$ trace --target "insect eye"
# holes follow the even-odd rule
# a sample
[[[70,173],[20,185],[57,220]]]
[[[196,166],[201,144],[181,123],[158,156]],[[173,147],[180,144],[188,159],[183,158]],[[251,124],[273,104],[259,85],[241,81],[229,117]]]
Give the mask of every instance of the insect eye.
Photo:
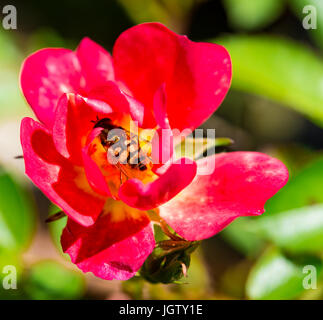
[[[147,166],[143,164],[140,164],[139,167],[140,172],[141,171],[145,171],[147,168]]]

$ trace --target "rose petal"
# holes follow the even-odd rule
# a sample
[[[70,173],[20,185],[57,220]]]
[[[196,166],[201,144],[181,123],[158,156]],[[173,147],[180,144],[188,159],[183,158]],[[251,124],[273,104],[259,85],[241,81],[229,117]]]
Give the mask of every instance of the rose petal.
[[[54,122],[54,114],[57,103],[62,94],[68,92],[73,93],[78,93],[82,94],[85,83],[85,81],[81,74],[81,67],[77,58],[73,51],[65,49],[43,49],[27,57],[23,64],[21,71],[20,80],[22,90],[25,97],[40,121],[44,123],[50,129]]]
[[[98,219],[94,225],[90,227],[83,227],[74,222],[69,220],[66,227],[63,232],[61,241],[64,252],[68,253],[73,261],[79,268],[85,272],[92,272],[97,276],[109,280],[115,279],[122,280],[126,280],[134,276],[136,272],[154,248],[155,243],[151,224],[145,212],[140,211],[129,207],[119,201],[110,200],[108,207],[108,211]]]
[[[21,125],[21,139],[26,169],[26,173],[36,186],[41,189],[48,198],[58,206],[70,217],[82,225],[88,226],[94,223],[101,212],[105,202],[106,198],[94,193],[88,183],[85,176],[84,169],[74,166],[57,152],[51,136],[48,130],[41,124],[30,118],[23,118]]]
[[[196,163],[189,159],[183,158],[171,164],[164,173],[153,182],[145,184],[137,179],[131,179],[122,184],[119,190],[119,195],[120,199],[130,206],[136,208],[143,210],[148,210],[153,209],[168,201],[182,190],[188,185],[189,185],[196,175]]]
[[[103,101],[109,105],[110,105],[112,109],[116,112],[121,113],[130,114],[133,121],[137,121],[139,126],[142,126],[144,113],[144,107],[141,103],[125,93],[113,82],[109,81],[103,86],[97,87],[90,92],[89,95],[90,98],[98,100]]]
[[[112,109],[105,103],[90,103],[90,99],[83,99],[81,96],[73,94],[64,94],[59,101],[55,115],[55,121],[53,127],[53,139],[57,150],[65,157],[70,159],[74,163],[80,165],[82,164],[82,148],[85,146],[87,139],[95,124],[92,122],[99,118],[103,118],[112,113]]]
[[[157,91],[154,97],[154,112],[156,123],[158,127],[154,134],[151,142],[152,146],[151,158],[154,165],[153,170],[156,173],[158,173],[160,167],[167,163],[172,158],[174,150],[174,144],[173,133],[170,127],[169,121],[167,115],[166,104],[166,100],[165,85],[163,84]]]
[[[184,36],[177,35],[159,23],[146,23],[131,28],[122,33],[115,43],[113,55],[116,79],[124,82],[136,99],[144,103],[146,107],[144,125],[148,127],[154,127],[155,123],[152,116],[154,94],[164,82],[165,84],[167,100],[167,112],[171,127],[181,130],[187,128],[194,129],[206,120],[219,106],[223,100],[230,86],[232,74],[230,57],[225,48],[219,45],[208,43],[196,43],[189,40]]]
[[[50,129],[54,122],[54,115],[56,106],[59,99],[63,93],[77,93],[84,96],[94,87],[102,85],[106,82],[114,79],[114,73],[112,59],[109,53],[100,46],[88,38],[84,38],[75,52],[66,49],[52,48],[40,50],[27,57],[23,64],[21,71],[20,80],[22,90],[28,102],[34,111],[39,120],[43,122]]]
[[[89,183],[93,189],[95,191],[105,196],[111,196],[111,193],[104,177],[98,166],[89,155],[89,146],[84,147],[82,150],[83,163],[84,167],[86,176]]]
[[[197,161],[199,167],[204,167],[209,164],[214,166],[213,174],[197,176],[190,185],[174,198],[160,207],[160,216],[179,234],[188,240],[200,240],[211,237],[220,231],[238,216],[258,215],[263,213],[265,202],[287,183],[288,177],[288,172],[284,164],[278,160],[257,152],[232,152],[212,156]]]
[[[82,70],[83,75],[85,76],[87,85],[85,90],[89,91],[95,87],[102,85],[106,82],[110,80],[114,80],[114,74],[112,58],[110,54],[102,47],[90,39],[88,38],[84,38],[79,45],[76,51],[76,54],[79,60]]]

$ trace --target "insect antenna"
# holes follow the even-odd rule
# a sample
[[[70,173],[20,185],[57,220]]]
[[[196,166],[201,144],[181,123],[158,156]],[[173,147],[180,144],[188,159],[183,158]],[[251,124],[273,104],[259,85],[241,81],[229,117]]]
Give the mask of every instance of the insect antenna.
[[[122,169],[122,167],[118,162],[116,165],[117,167],[120,171],[120,181],[121,185],[123,183],[122,178],[122,174],[124,174],[126,176],[127,180],[130,178],[128,174],[127,173],[123,167]]]

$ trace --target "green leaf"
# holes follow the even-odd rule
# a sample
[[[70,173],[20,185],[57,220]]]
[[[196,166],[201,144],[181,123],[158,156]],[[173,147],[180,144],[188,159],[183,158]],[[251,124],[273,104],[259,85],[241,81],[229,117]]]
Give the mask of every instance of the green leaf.
[[[15,68],[19,68],[19,66],[17,66],[17,61],[20,63],[23,59],[22,55],[19,51],[16,44],[14,43],[13,38],[14,37],[9,36],[9,33],[5,31],[0,31],[0,66],[5,66]]]
[[[27,294],[31,299],[43,300],[62,299],[77,299],[83,296],[84,292],[84,280],[82,274],[68,269],[53,261],[42,261],[32,266],[24,287]]]
[[[152,22],[159,21],[167,26],[172,28],[176,31],[180,31],[186,23],[189,13],[197,2],[199,2],[202,0],[135,0],[137,1],[129,0],[119,0],[119,3],[124,7],[128,14],[132,19],[135,23]]]
[[[308,31],[312,37],[321,48],[323,48],[323,13],[322,15],[323,9],[323,2],[319,0],[289,0],[289,3],[291,7],[297,16],[300,18],[301,22],[303,22],[304,18],[311,12],[303,12],[303,9],[307,6],[313,6],[316,11],[316,15],[315,16],[317,20],[317,24],[315,29],[309,29]]]
[[[303,261],[302,264],[297,264],[282,255],[278,249],[274,248],[270,248],[261,256],[252,269],[248,277],[246,288],[247,296],[252,299],[268,300],[273,299],[277,300],[284,299],[293,299],[299,296],[304,291],[303,280],[306,275],[303,271],[304,265],[313,265],[321,271],[321,267],[318,261],[310,259],[307,261]]]
[[[260,252],[264,247],[266,243],[264,239],[258,234],[259,230],[258,227],[254,228],[254,218],[243,217],[242,219],[237,219],[221,232],[221,236],[228,242],[236,249],[242,253],[248,256],[254,256]]]
[[[175,150],[176,158],[187,157],[187,158],[196,159],[202,157],[203,153],[207,151],[215,148],[228,146],[232,144],[233,140],[229,138],[223,137],[213,139],[207,138],[196,138],[188,137],[176,146]]]
[[[0,27],[0,116],[2,120],[6,118],[11,118],[14,116],[26,116],[31,115],[31,112],[27,106],[20,91],[18,83],[19,74],[19,70],[23,57],[17,46],[8,32],[2,32]]]
[[[169,18],[163,7],[156,1],[148,0],[139,0],[135,2],[130,0],[118,0],[123,6],[126,10],[130,17],[132,18],[134,22],[138,23],[147,22],[155,20],[160,21],[163,23],[167,22]]]
[[[320,204],[297,209],[266,216],[258,221],[261,225],[263,232],[267,238],[281,248],[282,248],[294,253],[314,253],[323,251],[323,205]]]
[[[0,249],[13,250],[22,250],[26,248],[31,240],[35,226],[34,208],[29,196],[15,183],[11,176],[3,171],[0,170]]]
[[[223,3],[226,9],[228,16],[229,21],[232,26],[239,29],[251,30],[261,28],[266,26],[273,22],[281,13],[283,8],[284,2],[280,0],[223,0]]]
[[[41,27],[33,32],[29,37],[28,42],[28,53],[30,54],[45,47],[68,48],[73,49],[71,48],[75,48],[75,44],[71,45],[67,39],[63,39],[55,30],[49,27]]]
[[[216,42],[225,46],[228,50],[232,58],[233,64],[233,79],[232,86],[236,89],[266,97],[283,104],[303,114],[323,127],[323,63],[322,58],[318,56],[308,48],[302,45],[286,39],[272,36],[263,35],[261,36],[231,36],[218,39]]]
[[[287,211],[292,209],[305,207],[314,204],[323,203],[323,160],[321,157],[320,159],[313,161],[288,182],[286,186],[279,191],[275,196],[268,200],[265,207],[267,211],[265,215],[269,215],[284,211]]]

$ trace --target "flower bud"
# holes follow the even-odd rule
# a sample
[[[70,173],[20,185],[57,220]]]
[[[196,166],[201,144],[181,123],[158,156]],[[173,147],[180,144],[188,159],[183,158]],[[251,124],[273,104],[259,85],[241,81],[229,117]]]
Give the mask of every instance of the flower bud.
[[[141,276],[151,283],[173,283],[181,279],[186,274],[190,264],[190,255],[197,247],[199,243],[198,242],[178,241],[167,240],[159,242],[157,246],[145,262],[140,272]]]

